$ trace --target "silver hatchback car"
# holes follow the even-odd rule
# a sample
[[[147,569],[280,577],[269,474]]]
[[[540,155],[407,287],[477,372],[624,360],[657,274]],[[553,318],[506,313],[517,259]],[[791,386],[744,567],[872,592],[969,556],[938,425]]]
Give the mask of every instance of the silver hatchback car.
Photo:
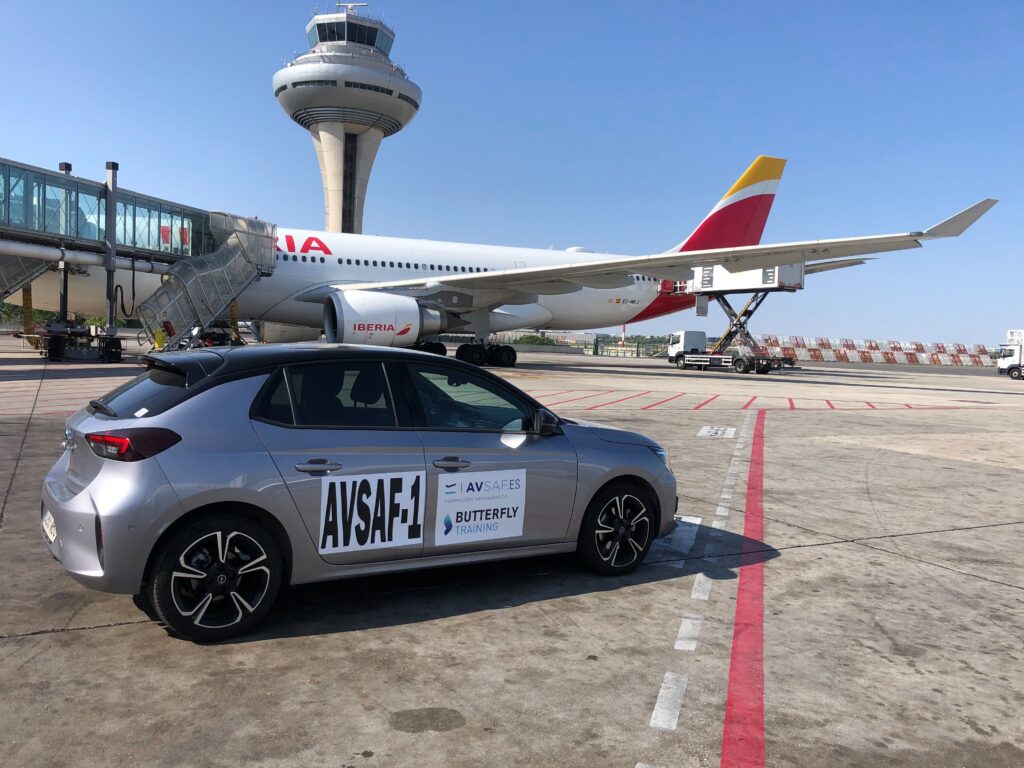
[[[672,531],[677,487],[666,450],[640,434],[559,418],[505,380],[467,364],[414,351],[342,345],[288,344],[148,355],[146,371],[68,419],[64,453],[48,474],[42,488],[41,531],[52,554],[74,579],[99,590],[143,595],[170,630],[197,641],[217,641],[249,630],[268,614],[282,584],[298,584],[391,571],[574,551],[596,572],[626,574],[642,563],[654,538]]]

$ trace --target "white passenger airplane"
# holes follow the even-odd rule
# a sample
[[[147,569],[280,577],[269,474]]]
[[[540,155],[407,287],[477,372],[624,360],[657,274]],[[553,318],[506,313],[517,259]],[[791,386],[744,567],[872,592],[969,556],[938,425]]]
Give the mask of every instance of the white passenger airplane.
[[[237,301],[240,319],[259,321],[263,341],[318,340],[322,331],[328,340],[389,346],[421,346],[444,355],[444,346],[432,340],[443,331],[471,334],[478,341],[460,347],[458,356],[476,364],[514,365],[516,353],[509,347],[484,347],[489,333],[517,329],[584,329],[609,327],[649,319],[693,307],[697,297],[674,291],[677,282],[692,279],[694,268],[718,264],[732,273],[792,264],[802,265],[804,274],[860,265],[864,255],[920,247],[923,240],[958,236],[997,202],[988,198],[927,230],[890,235],[758,245],[784,168],[783,159],[759,156],[684,242],[663,253],[644,256],[598,255],[577,247],[561,251],[283,229],[278,229],[275,273],[253,284]],[[70,310],[85,315],[105,313],[105,286],[103,270],[93,269],[88,278],[75,280],[70,293]],[[33,291],[36,308],[57,309],[58,285],[54,272],[37,279]],[[159,275],[136,274],[138,298],[146,298],[158,285]],[[120,271],[117,281],[130,291],[130,278]]]

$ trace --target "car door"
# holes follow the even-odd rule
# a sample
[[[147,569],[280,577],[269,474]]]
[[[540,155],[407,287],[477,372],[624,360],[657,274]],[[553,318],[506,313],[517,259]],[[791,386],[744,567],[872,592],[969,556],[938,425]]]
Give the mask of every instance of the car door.
[[[425,556],[560,542],[565,539],[573,508],[577,476],[577,453],[568,439],[560,434],[541,436],[531,430],[536,410],[527,399],[499,379],[446,363],[416,362],[401,365],[406,384],[404,389],[424,447],[427,478]]]
[[[330,564],[351,564],[419,557],[424,546],[426,483],[423,449],[416,429],[398,429],[394,402],[381,361],[342,360],[293,365],[280,370],[271,377],[254,405],[253,424],[285,482],[319,555]]]

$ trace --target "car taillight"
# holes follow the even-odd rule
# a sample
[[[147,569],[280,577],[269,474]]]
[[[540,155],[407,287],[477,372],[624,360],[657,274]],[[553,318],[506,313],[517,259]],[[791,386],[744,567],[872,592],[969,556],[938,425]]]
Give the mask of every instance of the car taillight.
[[[181,438],[178,434],[170,430],[161,428],[131,428],[105,432],[85,434],[85,438],[94,454],[101,457],[121,461],[132,462],[148,458],[163,451],[179,442]]]

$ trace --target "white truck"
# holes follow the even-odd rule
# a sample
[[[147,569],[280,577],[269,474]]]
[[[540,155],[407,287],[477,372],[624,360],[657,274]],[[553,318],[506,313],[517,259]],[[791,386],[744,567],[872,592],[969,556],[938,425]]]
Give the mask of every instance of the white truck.
[[[1000,356],[997,363],[998,374],[1007,375],[1012,379],[1019,380],[1024,377],[1024,329],[1007,330],[1006,343],[1000,345]]]
[[[755,372],[762,375],[773,370],[780,370],[785,366],[793,366],[795,362],[789,358],[772,356],[755,352],[751,354],[742,354],[736,349],[727,349],[720,353],[708,350],[706,334],[702,331],[680,331],[670,335],[667,357],[669,364],[683,370],[692,368],[700,370],[715,369],[731,369],[739,373]]]

